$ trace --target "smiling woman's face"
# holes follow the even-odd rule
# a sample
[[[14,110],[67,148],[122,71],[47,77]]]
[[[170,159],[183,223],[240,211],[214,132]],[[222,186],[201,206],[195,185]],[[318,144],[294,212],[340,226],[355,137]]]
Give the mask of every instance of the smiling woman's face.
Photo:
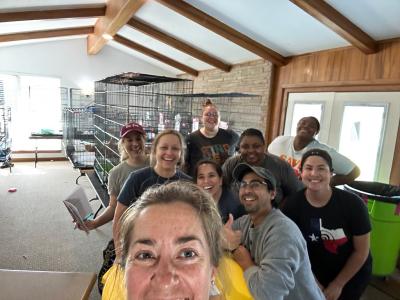
[[[200,219],[193,208],[187,204],[179,202],[169,204],[155,204],[144,209],[136,219],[129,248],[129,252],[125,268],[125,276],[128,300],[155,300],[160,299],[205,300],[209,298],[209,292],[215,269],[211,263],[210,252]]]
[[[220,177],[214,166],[210,164],[205,163],[198,166],[196,177],[196,184],[211,194],[215,200],[220,200],[215,198],[219,195],[222,193],[222,177]]]

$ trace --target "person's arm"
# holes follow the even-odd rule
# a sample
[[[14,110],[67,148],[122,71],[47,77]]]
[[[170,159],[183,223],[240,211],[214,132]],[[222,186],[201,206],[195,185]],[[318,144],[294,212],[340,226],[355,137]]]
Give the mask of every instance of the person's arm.
[[[360,174],[360,168],[359,170],[358,166],[355,166],[349,173],[345,175],[335,174],[331,179],[330,185],[333,186],[341,185],[350,183],[354,181]]]
[[[98,216],[93,220],[88,220],[84,221],[85,224],[89,230],[92,230],[97,228],[113,220],[114,215],[117,202],[117,196],[113,195],[110,195],[109,204],[102,213],[102,214]],[[79,226],[77,227],[82,230],[84,229]]]
[[[370,235],[369,233],[363,235],[357,236],[353,236],[353,242],[354,250],[353,252],[342,269],[333,281],[325,288],[324,293],[327,300],[334,300],[338,299],[341,293],[343,288],[350,279],[358,272],[365,262],[369,255]]]
[[[244,271],[245,271],[249,268],[256,265],[252,259],[250,253],[244,246],[240,245],[233,251],[232,250],[233,258],[239,265],[240,265],[243,270]]]
[[[333,148],[326,145],[320,149],[327,150],[332,159],[333,171],[336,174],[332,177],[330,185],[333,187],[334,186],[351,183],[360,175],[360,170],[358,166],[351,160],[347,157],[338,152]]]
[[[117,202],[117,204],[115,210],[113,221],[113,237],[115,246],[116,260],[114,260],[118,263],[120,258],[120,254],[121,246],[119,237],[120,227],[120,220],[123,213],[125,212],[128,207],[120,202]]]
[[[268,153],[275,155],[279,157],[282,155],[281,150],[279,146],[280,144],[279,140],[280,136],[278,137],[277,137],[268,145],[267,150]]]

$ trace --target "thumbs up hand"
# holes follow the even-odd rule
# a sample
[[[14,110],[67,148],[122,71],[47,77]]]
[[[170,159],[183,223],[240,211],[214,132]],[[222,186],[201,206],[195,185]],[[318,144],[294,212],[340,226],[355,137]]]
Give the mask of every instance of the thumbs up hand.
[[[236,230],[236,231],[232,229],[232,225],[234,220],[232,214],[229,214],[229,218],[223,228],[223,245],[224,249],[231,251],[236,249],[240,245],[241,239],[241,232],[240,230]]]

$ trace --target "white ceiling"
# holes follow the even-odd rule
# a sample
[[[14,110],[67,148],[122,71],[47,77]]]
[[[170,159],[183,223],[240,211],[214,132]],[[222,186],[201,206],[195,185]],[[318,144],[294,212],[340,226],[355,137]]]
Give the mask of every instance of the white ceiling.
[[[251,38],[284,56],[289,56],[347,46],[351,44],[288,0],[184,0],[188,3]],[[135,15],[139,19],[229,64],[234,64],[257,59],[258,56],[180,15],[157,2],[149,0],[145,3]],[[400,0],[325,0],[333,7],[376,41],[400,37]],[[118,34],[197,70],[215,68],[191,56],[158,41],[126,25],[119,30]],[[65,19],[0,23],[0,34],[14,33],[29,31],[88,26],[93,26],[97,18],[81,18],[79,19]],[[80,5],[104,5],[107,1],[95,0],[1,0],[0,5],[0,12],[14,10],[20,11],[45,7],[53,7],[63,5],[70,7]],[[171,70],[171,67],[151,58],[147,59],[141,54],[115,42],[109,42],[110,46],[121,49],[130,54],[147,60]],[[1,46],[7,46],[22,43],[18,41],[5,43]],[[177,74],[183,72],[175,69]]]

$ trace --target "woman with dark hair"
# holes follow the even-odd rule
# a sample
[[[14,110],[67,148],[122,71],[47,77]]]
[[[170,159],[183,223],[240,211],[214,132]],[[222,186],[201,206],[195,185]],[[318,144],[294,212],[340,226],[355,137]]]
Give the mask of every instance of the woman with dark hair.
[[[296,136],[280,136],[274,139],[268,147],[268,152],[278,156],[290,164],[298,175],[301,162],[301,157],[307,150],[315,148],[322,149],[328,152],[332,158],[334,173],[332,177],[331,186],[347,184],[355,180],[360,174],[360,170],[351,160],[339,153],[333,148],[314,139],[320,130],[320,125],[319,120],[312,116],[311,116],[301,118],[297,125]]]
[[[246,213],[238,198],[231,191],[229,187],[224,184],[223,180],[222,169],[215,161],[205,159],[198,162],[195,169],[194,178],[195,183],[200,187],[206,191],[212,196],[218,207],[223,223],[226,223],[231,213],[235,220]]]
[[[372,268],[372,262],[369,248],[371,227],[366,206],[360,198],[354,194],[336,188],[332,188],[330,184],[333,170],[331,157],[326,151],[319,149],[311,149],[302,156],[300,169],[302,180],[306,188],[287,199],[282,211],[297,224],[307,242],[307,247],[313,272],[327,300],[356,300],[360,298],[370,279]]]
[[[185,162],[187,173],[192,176],[194,175],[194,169],[198,161],[202,159],[210,159],[216,161],[220,166],[224,163],[226,159],[234,154],[238,139],[238,134],[232,130],[219,128],[220,120],[220,113],[216,105],[208,98],[207,101],[203,104],[202,119],[204,126],[200,129],[193,132],[186,138],[187,149]]]
[[[232,157],[227,160],[222,167],[223,173],[227,184],[231,185],[232,190],[238,195],[238,182],[235,181],[232,175],[234,170],[237,165],[244,162],[250,165],[263,167],[272,173],[276,180],[276,192],[275,203],[278,207],[283,199],[293,194],[304,187],[300,181],[299,181],[290,165],[276,156],[265,152],[266,148],[265,141],[262,132],[254,128],[249,128],[242,132],[239,141],[239,154]]]

